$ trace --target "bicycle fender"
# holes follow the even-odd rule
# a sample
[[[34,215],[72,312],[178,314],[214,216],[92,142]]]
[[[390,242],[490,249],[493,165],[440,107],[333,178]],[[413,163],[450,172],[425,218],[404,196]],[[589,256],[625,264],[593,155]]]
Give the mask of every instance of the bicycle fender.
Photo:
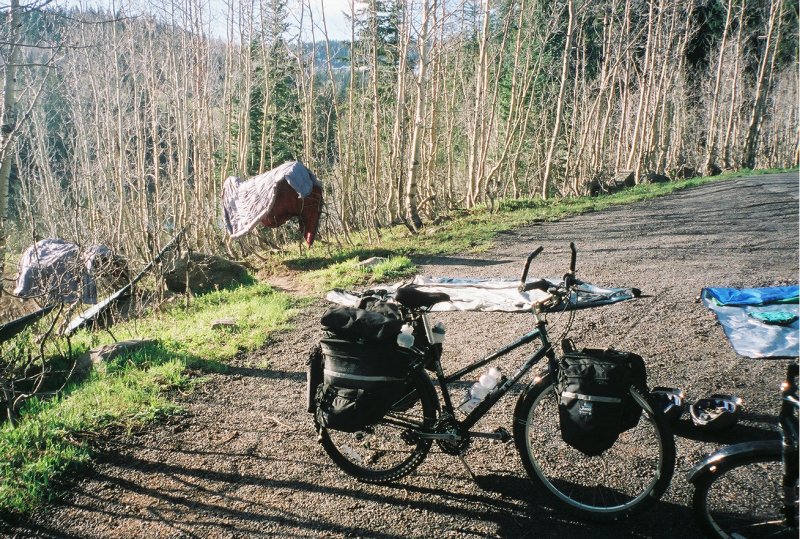
[[[780,457],[782,453],[782,443],[780,439],[745,442],[728,446],[713,453],[692,467],[687,474],[687,480],[691,483],[695,484],[702,479],[716,472],[727,464],[760,459],[767,457]]]
[[[549,381],[549,374],[544,375],[535,377],[523,390],[520,394],[516,403],[513,417],[515,420],[519,417],[520,409],[528,394],[537,386],[541,383],[545,383],[546,380]],[[523,418],[519,418],[522,420]]]

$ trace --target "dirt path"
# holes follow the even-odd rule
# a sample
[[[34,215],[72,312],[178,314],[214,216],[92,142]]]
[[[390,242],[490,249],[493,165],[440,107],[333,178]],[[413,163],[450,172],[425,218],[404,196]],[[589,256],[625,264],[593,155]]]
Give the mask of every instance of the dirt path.
[[[475,256],[443,257],[418,261],[426,275],[517,277],[523,257],[541,243],[545,248],[531,275],[554,276],[564,274],[570,239],[578,243],[578,276],[596,284],[639,287],[648,297],[579,313],[571,334],[579,343],[633,350],[647,357],[650,383],[683,387],[691,399],[719,390],[736,393],[744,398],[746,413],[741,425],[722,438],[699,440],[685,420],[679,427],[677,466],[673,483],[660,504],[640,517],[612,526],[589,526],[558,513],[529,485],[513,445],[476,440],[466,456],[485,488],[478,488],[457,460],[435,449],[416,473],[393,486],[364,486],[338,472],[317,444],[310,418],[304,411],[304,357],[319,335],[318,320],[326,305],[321,301],[296,318],[296,330],[281,334],[258,353],[236,361],[229,373],[215,376],[186,402],[188,415],[140,436],[113,441],[85,479],[80,480],[60,504],[46,507],[30,522],[7,532],[18,537],[363,537],[386,538],[494,537],[697,537],[688,506],[690,490],[684,476],[689,466],[721,444],[770,435],[777,412],[776,392],[785,362],[740,359],[730,349],[719,326],[695,299],[704,285],[759,286],[798,281],[798,175],[794,174],[752,177],[708,185],[647,202],[520,229],[500,236],[491,252]],[[445,368],[453,368],[511,338],[532,322],[528,315],[450,313],[436,317],[447,325]],[[485,422],[510,428],[511,396]],[[555,318],[551,331],[556,336],[563,321]]]

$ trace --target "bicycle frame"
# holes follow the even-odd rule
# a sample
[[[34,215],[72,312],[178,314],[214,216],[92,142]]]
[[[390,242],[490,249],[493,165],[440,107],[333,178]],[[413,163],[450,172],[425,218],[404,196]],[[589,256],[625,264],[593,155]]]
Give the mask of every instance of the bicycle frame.
[[[784,505],[784,517],[789,526],[796,529],[798,525],[794,505],[797,501],[795,490],[799,473],[798,452],[798,427],[794,412],[800,407],[797,396],[798,390],[794,380],[798,373],[798,364],[792,364],[787,369],[787,376],[782,388],[782,404],[779,418],[782,432],[783,495]]]
[[[513,342],[503,347],[459,370],[446,376],[443,371],[441,363],[441,347],[436,347],[434,362],[436,378],[441,391],[445,406],[445,411],[455,417],[455,411],[447,384],[461,379],[465,375],[475,371],[497,358],[502,357],[519,348],[537,340],[542,343],[531,356],[511,375],[487,394],[485,398],[459,423],[463,429],[467,430],[476,424],[531,368],[545,357],[549,360],[550,369],[555,368],[556,356],[549,339],[546,327],[547,323],[541,312],[537,308],[534,311],[537,321],[535,329],[523,335]],[[421,313],[421,318],[424,325],[429,344],[432,340],[431,335],[431,325],[427,313]]]

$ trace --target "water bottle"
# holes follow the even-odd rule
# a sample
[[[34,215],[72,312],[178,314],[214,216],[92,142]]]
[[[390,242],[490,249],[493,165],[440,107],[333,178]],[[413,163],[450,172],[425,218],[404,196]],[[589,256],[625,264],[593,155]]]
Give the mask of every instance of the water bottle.
[[[493,367],[484,374],[470,387],[458,408],[463,412],[468,414],[483,400],[488,393],[496,387],[502,378],[502,374],[499,368]]]
[[[433,327],[431,331],[432,335],[432,341],[431,339],[432,344],[443,343],[445,338],[445,328],[442,322],[437,322],[437,324]]]
[[[490,390],[495,388],[500,382],[502,378],[502,373],[500,369],[496,367],[493,367],[488,370],[488,372],[482,375],[479,380],[481,384],[488,388]]]
[[[397,337],[397,342],[398,346],[406,348],[410,348],[413,346],[414,342],[413,330],[412,326],[408,324],[404,324],[402,327],[400,332]]]

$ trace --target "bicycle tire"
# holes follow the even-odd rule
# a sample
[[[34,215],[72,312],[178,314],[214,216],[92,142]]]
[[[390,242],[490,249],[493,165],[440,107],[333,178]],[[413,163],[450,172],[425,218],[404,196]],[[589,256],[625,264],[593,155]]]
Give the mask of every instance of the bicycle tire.
[[[708,537],[727,539],[735,537],[739,539],[762,538],[797,538],[798,529],[785,524],[783,512],[782,463],[781,446],[779,441],[769,455],[730,457],[716,466],[712,473],[707,474],[694,485],[693,506],[696,521]],[[794,503],[795,523],[797,519],[797,484],[795,479]]]
[[[637,426],[622,433],[613,446],[598,456],[590,457],[568,445],[561,437],[558,412],[558,401],[549,373],[522,395],[515,411],[514,438],[525,468],[532,481],[544,489],[559,506],[585,520],[605,522],[623,519],[646,509],[656,502],[668,487],[674,471],[675,457],[674,437],[663,415],[655,413],[640,391],[631,388],[633,398],[644,411]]]
[[[349,433],[319,428],[321,446],[339,469],[362,482],[379,484],[392,482],[408,475],[422,463],[430,450],[432,440],[416,437],[416,431],[431,430],[436,420],[439,404],[435,390],[427,374],[421,368],[409,374],[409,391],[402,396],[387,414],[376,423],[354,433]]]

